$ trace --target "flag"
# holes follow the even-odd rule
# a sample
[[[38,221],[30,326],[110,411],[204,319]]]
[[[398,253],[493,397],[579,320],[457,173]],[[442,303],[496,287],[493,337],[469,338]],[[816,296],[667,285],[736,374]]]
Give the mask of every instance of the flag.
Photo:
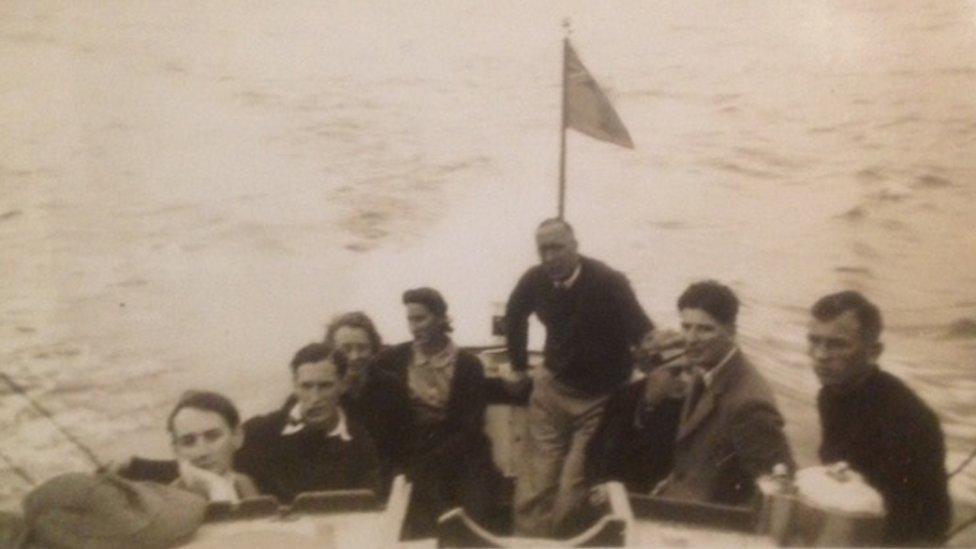
[[[628,132],[604,92],[582,63],[567,39],[565,43],[565,84],[564,97],[566,113],[566,126],[597,139],[633,149],[633,143]]]

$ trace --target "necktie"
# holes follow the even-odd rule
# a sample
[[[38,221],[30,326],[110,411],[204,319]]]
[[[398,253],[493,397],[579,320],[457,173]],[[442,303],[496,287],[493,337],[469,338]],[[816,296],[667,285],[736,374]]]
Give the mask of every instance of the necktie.
[[[696,406],[700,400],[705,390],[705,385],[703,377],[700,375],[696,375],[694,379],[689,397],[688,416],[691,416]]]

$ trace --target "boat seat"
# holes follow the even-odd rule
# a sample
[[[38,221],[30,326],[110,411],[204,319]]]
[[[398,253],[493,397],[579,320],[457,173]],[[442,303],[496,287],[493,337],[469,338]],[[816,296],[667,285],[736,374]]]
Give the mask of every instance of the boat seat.
[[[277,499],[272,496],[259,496],[242,500],[239,504],[235,505],[229,502],[210,502],[207,506],[205,518],[205,522],[214,522],[228,520],[234,520],[251,519],[275,515],[279,513],[280,505]]]
[[[381,511],[384,506],[374,491],[363,489],[349,490],[303,492],[296,497],[289,509],[290,513],[344,513]]]
[[[498,548],[521,547],[620,547],[624,545],[626,524],[623,518],[610,514],[604,516],[587,530],[575,537],[564,540],[510,536],[496,536],[474,521],[463,509],[459,507],[445,513],[438,520],[436,536],[438,547],[493,547]]]

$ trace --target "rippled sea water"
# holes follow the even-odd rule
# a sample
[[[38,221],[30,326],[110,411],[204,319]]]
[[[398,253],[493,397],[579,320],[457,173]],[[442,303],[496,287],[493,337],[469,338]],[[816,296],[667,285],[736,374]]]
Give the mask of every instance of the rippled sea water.
[[[731,283],[743,300],[740,340],[776,387],[800,461],[812,464],[819,435],[813,401],[817,385],[804,357],[806,308],[822,294],[846,287],[862,290],[880,305],[886,318],[884,367],[906,380],[942,417],[952,468],[975,446],[976,234],[968,226],[976,201],[976,22],[973,3],[948,1],[673,2],[485,3],[291,2],[287,4],[41,0],[0,3],[0,370],[55,415],[56,421],[104,459],[133,454],[167,456],[164,415],[185,387],[215,387],[235,397],[247,416],[275,406],[288,392],[287,363],[294,349],[318,337],[334,312],[359,307],[376,317],[388,341],[406,337],[398,298],[404,288],[427,283],[445,291],[461,343],[485,343],[493,302],[503,301],[519,273],[534,261],[531,233],[538,220],[553,214],[558,144],[561,21],[569,16],[575,48],[611,96],[637,145],[632,152],[571,134],[568,139],[568,216],[577,228],[583,251],[625,271],[655,321],[675,326],[674,301],[688,282],[708,277]],[[0,495],[9,507],[32,483],[62,471],[91,468],[85,457],[18,395],[0,383]],[[976,500],[976,465],[952,481],[958,499]]]

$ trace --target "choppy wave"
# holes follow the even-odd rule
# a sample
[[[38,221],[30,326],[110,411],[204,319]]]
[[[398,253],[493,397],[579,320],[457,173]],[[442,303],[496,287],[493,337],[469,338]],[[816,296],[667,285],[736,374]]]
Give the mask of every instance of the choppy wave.
[[[976,339],[976,318],[962,318],[953,322],[946,327],[943,334],[945,338],[952,339]]]

